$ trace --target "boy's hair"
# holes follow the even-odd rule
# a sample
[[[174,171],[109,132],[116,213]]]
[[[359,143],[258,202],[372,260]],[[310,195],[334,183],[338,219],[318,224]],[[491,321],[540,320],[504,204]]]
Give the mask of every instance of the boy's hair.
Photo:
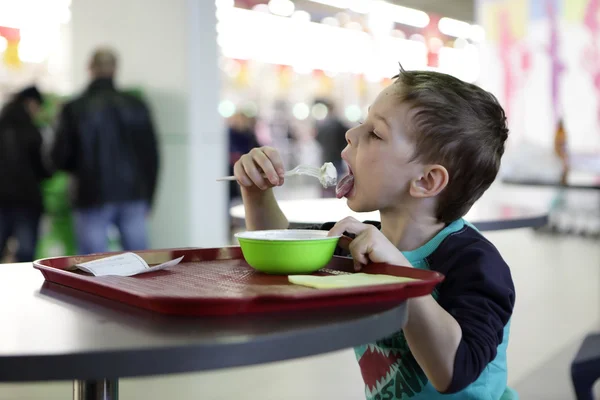
[[[441,164],[449,171],[449,181],[447,187],[440,193],[436,213],[438,220],[447,224],[464,216],[496,178],[500,165],[508,132],[505,113],[495,97],[478,86],[464,82],[449,75],[430,71],[407,71],[400,67],[400,73],[396,77],[395,84],[400,85],[399,92],[400,100],[409,105],[409,130],[416,147],[414,159],[424,163]]]

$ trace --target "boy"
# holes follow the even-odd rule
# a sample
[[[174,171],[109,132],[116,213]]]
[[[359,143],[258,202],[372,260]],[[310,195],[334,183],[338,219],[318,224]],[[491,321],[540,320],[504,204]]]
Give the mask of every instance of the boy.
[[[462,218],[496,178],[508,133],[504,111],[492,95],[477,87],[447,75],[429,71],[406,71],[402,69],[395,82],[381,92],[370,108],[366,122],[346,132],[347,146],[341,154],[349,169],[349,174],[340,181],[337,188],[338,197],[346,197],[348,206],[356,212],[380,210],[381,224],[364,224],[352,218],[324,225],[334,236],[345,232],[356,236],[350,244],[340,243],[353,258],[357,269],[371,261],[435,270],[447,276],[431,295],[409,300],[409,316],[406,326],[390,337],[355,349],[369,399],[506,399],[512,392],[507,388],[506,349],[515,293],[510,271],[495,247]],[[271,188],[283,184],[283,164],[276,150],[269,148],[254,149],[238,161],[233,170],[242,188],[247,228],[253,230],[288,228],[288,222],[278,206]]]

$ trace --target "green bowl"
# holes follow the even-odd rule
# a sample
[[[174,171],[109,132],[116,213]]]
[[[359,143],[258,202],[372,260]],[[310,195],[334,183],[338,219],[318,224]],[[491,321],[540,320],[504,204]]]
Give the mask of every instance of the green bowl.
[[[307,274],[312,273],[326,266],[332,257],[340,237],[329,237],[327,231],[311,230],[290,230],[274,230],[242,232],[235,235],[239,242],[246,262],[255,269],[268,274]]]

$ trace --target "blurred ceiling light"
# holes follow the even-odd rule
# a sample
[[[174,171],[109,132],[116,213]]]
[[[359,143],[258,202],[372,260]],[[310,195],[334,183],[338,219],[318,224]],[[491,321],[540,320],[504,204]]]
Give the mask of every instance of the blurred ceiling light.
[[[363,31],[363,27],[359,22],[353,21],[345,25],[345,28],[358,31]]]
[[[440,32],[446,35],[457,37],[468,38],[471,32],[471,26],[469,23],[450,18],[444,17],[439,20],[438,25]]]
[[[332,17],[326,17],[321,20],[321,22],[322,24],[334,27],[339,27],[339,22],[336,18]]]
[[[459,49],[464,49],[468,43],[468,42],[466,39],[462,38],[457,38],[454,42],[454,48]]]
[[[377,37],[384,36],[388,36],[394,27],[394,22],[386,12],[385,7],[381,7],[382,2],[384,1],[378,0],[377,1],[374,6],[372,11],[368,15],[367,20],[369,29],[373,35]]]
[[[307,11],[299,10],[297,11],[295,11],[291,16],[292,19],[303,22],[310,22],[311,20],[311,15]]]
[[[234,115],[236,111],[236,107],[234,103],[228,100],[224,100],[219,103],[218,107],[218,111],[220,115],[224,118],[228,118]]]
[[[351,122],[357,122],[361,119],[362,115],[362,112],[359,106],[355,105],[351,105],[345,108],[345,115],[347,119]]]
[[[391,19],[398,23],[415,27],[419,28],[423,28],[429,25],[430,21],[429,15],[423,11],[415,9],[405,7],[388,3],[386,3],[381,5],[381,6]]]
[[[327,117],[328,111],[328,107],[321,103],[316,103],[312,108],[311,113],[313,117],[317,120],[323,120]]]
[[[424,36],[420,34],[412,34],[409,38],[409,40],[418,42],[425,43],[426,41]]]
[[[354,12],[362,14],[366,14],[370,11],[372,0],[350,0],[348,5],[347,8]]]
[[[299,120],[304,120],[308,118],[310,114],[310,109],[308,105],[304,103],[298,103],[294,105],[292,112],[295,118]]]
[[[347,0],[309,0],[315,3],[317,3],[329,6],[342,9],[347,9],[349,5],[349,4]]]
[[[392,36],[396,38],[405,39],[406,39],[406,35],[403,31],[398,29],[394,29],[393,31],[392,29]]]
[[[485,38],[485,31],[480,25],[472,25],[466,22],[445,17],[440,19],[438,26],[439,31],[446,35],[461,38],[470,39],[476,42],[482,42]]]
[[[399,23],[419,28],[423,28],[429,25],[430,19],[427,13],[420,10],[410,8],[392,4],[385,2],[379,2],[383,12],[387,13],[390,18],[396,22]],[[366,14],[370,12],[375,4],[374,4],[365,0],[309,0],[313,2],[342,9],[350,9],[359,13]]]
[[[261,63],[291,66],[297,75],[307,74],[314,70],[320,70],[342,74],[350,73],[365,74],[369,71],[371,64],[381,65],[369,74],[373,79],[394,76],[397,72],[397,62],[400,61],[406,70],[422,69],[427,65],[428,47],[424,36],[405,34],[413,40],[405,40],[391,36],[384,38],[378,43],[378,39],[367,33],[346,29],[335,28],[319,23],[307,23],[299,30],[297,24],[290,24],[288,19],[273,15],[240,8],[232,8],[226,12],[226,19],[220,21],[218,41],[223,56],[231,59],[244,60],[253,60]],[[477,46],[469,46],[469,50],[452,48],[452,40],[448,45],[440,50],[440,66],[456,75],[465,68],[461,66],[454,66],[465,62],[467,54],[478,62],[474,55],[480,51]],[[235,65],[221,65],[225,74],[234,74],[239,68]],[[377,51],[378,46],[393,49],[393,51]],[[473,71],[468,75],[476,77],[479,72],[469,66]],[[312,47],[298,45],[298,43],[313,43]],[[337,25],[338,21],[330,16],[332,25]],[[305,77],[297,76],[304,82]],[[447,65],[452,64],[451,71]],[[370,53],[370,57],[363,56]]]
[[[335,17],[339,22],[342,26],[352,21],[352,19],[350,15],[348,13],[344,12],[338,12],[335,16]]]
[[[270,0],[268,4],[269,11],[273,14],[276,15],[287,17],[291,16],[294,12],[295,8],[294,3],[290,0]]]

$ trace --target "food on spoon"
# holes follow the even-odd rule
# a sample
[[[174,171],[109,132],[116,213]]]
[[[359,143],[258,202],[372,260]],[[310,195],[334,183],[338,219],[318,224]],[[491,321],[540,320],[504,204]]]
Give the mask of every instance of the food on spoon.
[[[326,162],[320,169],[320,173],[319,180],[325,189],[326,188],[334,186],[337,184],[337,171],[334,165],[330,162]]]

